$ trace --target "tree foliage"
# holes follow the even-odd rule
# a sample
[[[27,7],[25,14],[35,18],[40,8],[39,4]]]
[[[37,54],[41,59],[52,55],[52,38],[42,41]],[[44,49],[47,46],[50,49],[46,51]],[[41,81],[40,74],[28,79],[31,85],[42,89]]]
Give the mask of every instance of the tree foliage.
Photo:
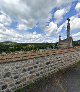
[[[36,51],[40,49],[55,49],[55,44],[53,43],[0,43],[0,53],[4,52],[8,53],[18,51],[26,51],[35,50]]]

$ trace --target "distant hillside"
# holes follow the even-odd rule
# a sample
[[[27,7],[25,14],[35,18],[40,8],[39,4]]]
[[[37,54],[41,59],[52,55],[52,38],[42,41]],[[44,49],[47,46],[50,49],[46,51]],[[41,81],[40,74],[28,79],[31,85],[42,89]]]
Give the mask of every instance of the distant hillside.
[[[0,43],[5,44],[13,44],[13,43],[17,44],[17,42],[7,41],[3,41],[5,42],[0,42]]]
[[[6,42],[0,42],[0,53],[4,52],[8,53],[18,51],[27,51],[34,50],[34,51],[42,49],[57,49],[57,43],[19,43],[8,41],[4,41]],[[80,40],[72,42],[74,43],[74,46],[80,46]]]

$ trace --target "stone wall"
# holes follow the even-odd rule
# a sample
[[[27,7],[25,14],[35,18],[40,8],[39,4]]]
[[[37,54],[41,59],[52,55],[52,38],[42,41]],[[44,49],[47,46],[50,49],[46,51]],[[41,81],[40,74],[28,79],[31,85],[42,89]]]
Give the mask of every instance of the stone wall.
[[[37,79],[43,76],[43,75],[47,76],[48,74],[57,72],[59,69],[63,69],[78,62],[80,59],[80,52],[76,51],[72,52],[67,53],[69,52],[66,53],[66,51],[64,54],[58,53],[57,55],[53,54],[42,57],[38,57],[30,59],[24,60],[19,60],[18,62],[18,60],[14,62],[10,62],[0,63],[0,92],[15,92],[16,89],[23,87],[26,85],[27,85],[31,82],[32,82]]]

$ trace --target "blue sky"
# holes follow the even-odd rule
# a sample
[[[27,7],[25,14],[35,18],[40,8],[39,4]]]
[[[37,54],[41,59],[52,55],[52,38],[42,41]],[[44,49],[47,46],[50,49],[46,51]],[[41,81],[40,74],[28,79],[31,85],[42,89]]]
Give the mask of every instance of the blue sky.
[[[46,42],[53,43],[58,41],[59,37],[60,34],[62,39],[66,38],[66,32],[67,18],[69,17],[71,21],[70,20],[71,26],[71,35],[73,38],[73,40],[80,40],[80,0],[12,0],[0,0],[0,42],[5,41],[9,41],[25,43],[41,43]]]

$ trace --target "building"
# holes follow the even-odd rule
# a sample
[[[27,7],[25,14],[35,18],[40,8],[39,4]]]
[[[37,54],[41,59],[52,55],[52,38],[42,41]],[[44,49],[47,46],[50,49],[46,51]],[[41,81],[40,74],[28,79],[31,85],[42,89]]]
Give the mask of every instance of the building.
[[[61,36],[59,36],[59,41],[57,45],[58,49],[65,49],[73,47],[73,39],[70,35],[70,19],[68,17],[67,21],[68,19],[67,28],[67,38],[63,40],[61,40]]]

